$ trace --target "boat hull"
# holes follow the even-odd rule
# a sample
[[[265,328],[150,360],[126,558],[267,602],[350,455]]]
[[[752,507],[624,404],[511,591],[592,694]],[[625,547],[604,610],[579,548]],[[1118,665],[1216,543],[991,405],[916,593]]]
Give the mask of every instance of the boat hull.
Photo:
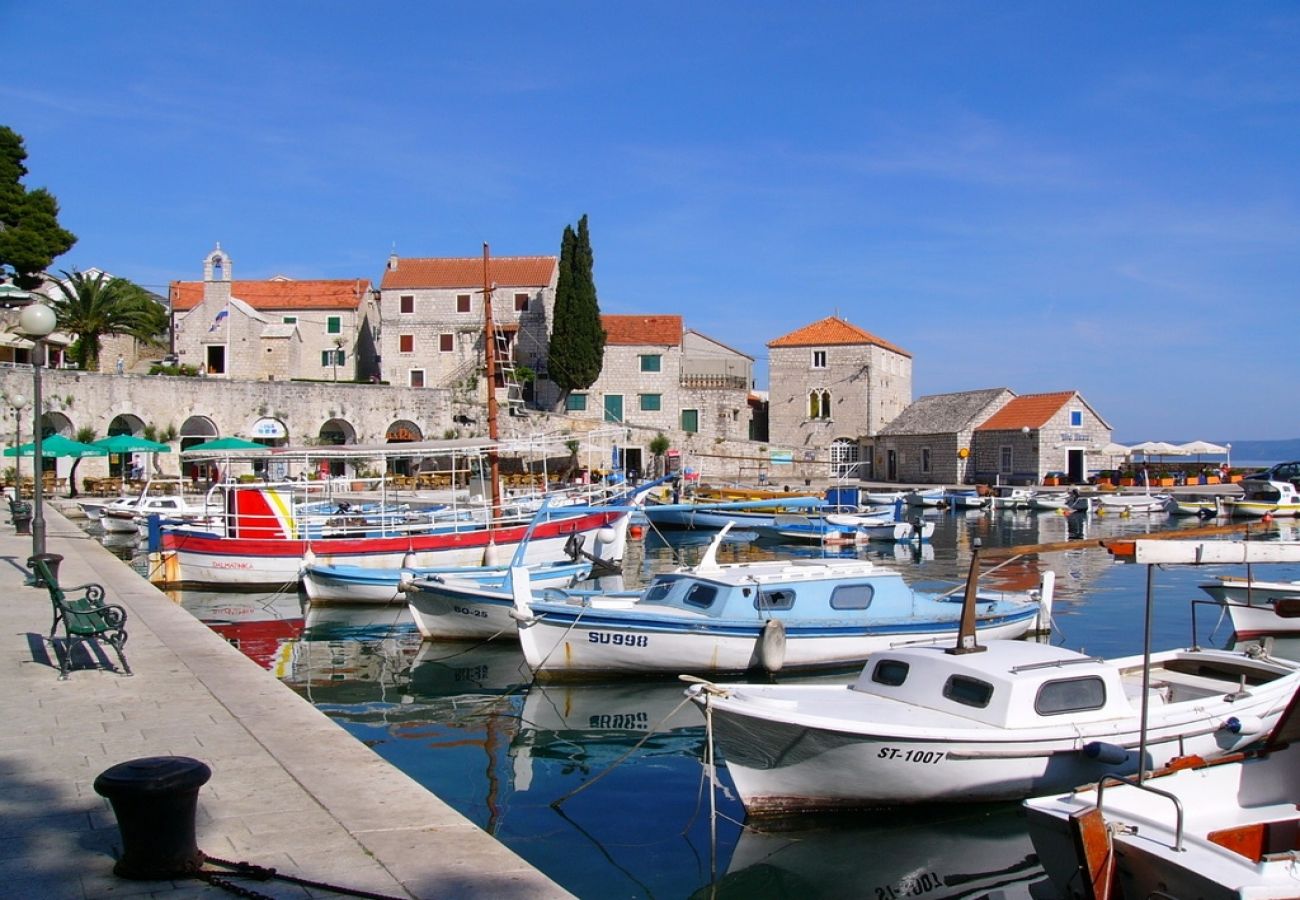
[[[1136,719],[1057,729],[1055,734],[1002,733],[975,738],[925,738],[869,728],[828,727],[792,719],[787,700],[764,700],[758,686],[725,703],[713,702],[711,716],[732,780],[750,815],[777,814],[800,810],[860,809],[907,804],[1022,800],[1030,796],[1093,782],[1105,775],[1135,772],[1140,735]],[[1181,709],[1178,715],[1161,718],[1154,712],[1147,737],[1148,766],[1164,766],[1176,757],[1194,754],[1208,757],[1230,751],[1246,739],[1220,726],[1230,711],[1221,704],[1210,709]],[[1274,725],[1295,686],[1295,678],[1255,688],[1252,697],[1231,706],[1233,716],[1257,716],[1264,730]],[[1124,749],[1122,761],[1108,762],[1089,756],[1084,748],[1095,740]]]
[[[480,527],[392,536],[301,540],[272,537],[231,538],[210,533],[165,528],[160,549],[151,560],[151,580],[164,587],[216,587],[251,590],[273,588],[299,583],[305,562],[385,568],[451,566],[475,566],[506,562],[530,528],[526,523],[490,530]],[[528,538],[523,563],[539,563],[567,558],[565,547],[575,533],[590,545],[592,536],[619,523],[626,511],[598,511],[539,523]],[[621,553],[606,558],[621,559]]]
[[[702,673],[742,672],[755,669],[770,669],[774,659],[764,645],[764,622],[756,619],[750,622],[673,621],[628,610],[611,611],[576,605],[534,603],[534,619],[519,624],[519,638],[527,663],[541,681],[601,676],[691,672]],[[959,627],[956,619],[944,622],[862,625],[836,628],[822,623],[806,627],[786,622],[783,654],[777,669],[790,670],[843,667],[859,664],[872,652],[906,644],[954,641]],[[1018,612],[979,619],[979,633],[984,639],[1020,637],[1040,627],[1040,612],[1028,605]]]

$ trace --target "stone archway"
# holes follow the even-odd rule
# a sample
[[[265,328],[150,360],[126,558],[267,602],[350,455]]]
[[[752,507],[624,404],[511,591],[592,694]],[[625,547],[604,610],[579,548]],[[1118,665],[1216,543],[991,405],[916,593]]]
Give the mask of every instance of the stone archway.
[[[191,446],[207,442],[219,436],[219,430],[210,418],[203,416],[191,416],[182,423],[180,430],[180,449],[182,453]],[[192,480],[196,485],[200,479],[211,476],[209,461],[182,461],[182,475]]]
[[[393,444],[409,443],[423,440],[423,434],[419,426],[408,420],[394,420],[385,430],[386,443]],[[412,475],[415,463],[414,459],[407,457],[394,457],[389,459],[390,474],[405,476]]]
[[[340,446],[357,443],[357,434],[355,428],[344,419],[332,418],[323,423],[318,432],[318,444],[326,446]],[[329,459],[322,467],[322,475],[327,468],[329,477],[343,476],[347,470],[343,459]]]

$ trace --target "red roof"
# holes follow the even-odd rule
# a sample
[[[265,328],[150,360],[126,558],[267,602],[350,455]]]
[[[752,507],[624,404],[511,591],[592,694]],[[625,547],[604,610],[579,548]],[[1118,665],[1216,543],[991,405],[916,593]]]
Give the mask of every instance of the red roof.
[[[1012,399],[996,413],[983,423],[976,427],[975,431],[1017,430],[1023,427],[1034,429],[1041,428],[1065,405],[1077,395],[1075,391],[1023,395]]]
[[[606,335],[606,345],[647,345],[680,346],[683,332],[682,317],[677,315],[601,315],[601,322]]]
[[[464,258],[397,258],[396,267],[386,270],[381,285],[382,290],[399,289],[482,288],[484,283],[483,262],[481,257]],[[550,284],[559,260],[553,256],[529,257],[490,257],[488,282],[504,287],[544,287]]]
[[[262,281],[247,281],[235,280],[230,283],[232,296],[247,303],[255,309],[343,309],[356,310],[372,287],[369,279],[341,280],[305,280],[273,279]],[[204,282],[171,282],[170,295],[173,309],[178,312],[188,311],[198,306],[203,298]]]
[[[874,335],[836,316],[832,316],[806,326],[768,343],[769,348],[845,345],[875,345],[899,354],[910,357],[910,353],[897,346]]]

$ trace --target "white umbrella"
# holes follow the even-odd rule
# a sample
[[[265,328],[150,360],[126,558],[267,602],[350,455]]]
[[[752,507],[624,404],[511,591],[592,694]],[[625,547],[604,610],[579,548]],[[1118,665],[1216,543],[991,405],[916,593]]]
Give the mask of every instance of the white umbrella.
[[[1225,455],[1229,452],[1227,447],[1200,440],[1197,440],[1178,445],[1182,452],[1188,455]]]
[[[1111,457],[1127,457],[1131,455],[1133,449],[1128,446],[1114,442],[1109,442],[1098,451],[1100,455]]]
[[[1173,456],[1190,455],[1190,451],[1184,449],[1180,446],[1161,441],[1148,441],[1133,445],[1129,449],[1131,453],[1141,453],[1144,458],[1149,460],[1152,456],[1160,457],[1168,455]]]

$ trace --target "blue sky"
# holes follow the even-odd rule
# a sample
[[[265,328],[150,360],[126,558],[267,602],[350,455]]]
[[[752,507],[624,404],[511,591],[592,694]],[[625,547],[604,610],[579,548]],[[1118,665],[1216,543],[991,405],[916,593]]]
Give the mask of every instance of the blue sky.
[[[956,2],[622,4],[614,3],[82,3],[0,0],[8,57],[0,83],[0,119],[25,137],[30,187],[49,187],[79,243],[55,268],[100,267],[160,291],[170,280],[200,278],[202,257],[220,240],[238,277],[378,278],[391,249],[405,256],[477,256],[486,240],[496,255],[557,254],[563,227],[589,214],[601,308],[608,313],[682,313],[687,325],[755,356],[766,388],[766,342],[833,313],[912,352],[915,395],[1004,386],[1021,393],[1078,389],[1114,428],[1117,440],[1268,439],[1300,436],[1295,391],[1286,385],[1300,334],[1300,4]]]

